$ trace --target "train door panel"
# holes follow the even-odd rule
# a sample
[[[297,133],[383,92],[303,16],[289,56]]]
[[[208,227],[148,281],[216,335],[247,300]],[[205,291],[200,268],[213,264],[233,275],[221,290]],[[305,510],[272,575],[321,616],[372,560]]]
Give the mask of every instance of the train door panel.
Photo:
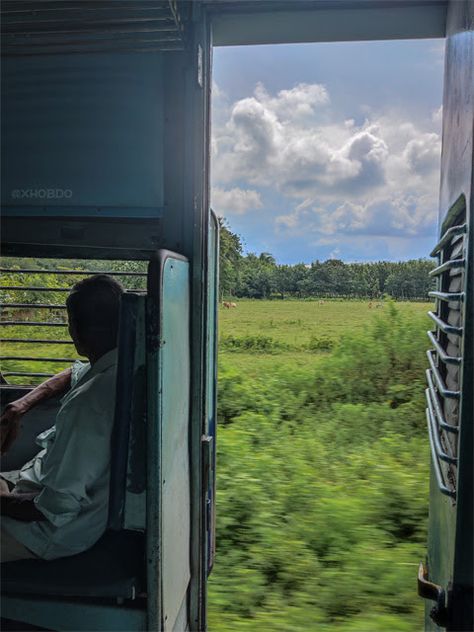
[[[190,312],[189,265],[185,257],[161,250],[149,265],[147,323],[148,405],[148,479],[154,490],[149,494],[148,511],[148,558],[149,628],[167,631],[175,629],[178,618],[186,620],[188,589],[191,575],[190,564],[190,463],[189,440],[190,398]]]
[[[443,140],[441,170],[439,241],[432,254],[439,260],[433,274],[437,279],[437,289],[432,295],[437,304],[432,316],[434,329],[429,335],[432,347],[428,354],[427,418],[431,452],[430,508],[427,566],[420,566],[419,584],[421,593],[427,600],[425,624],[427,630],[472,630],[474,625],[473,608],[473,404],[473,371],[474,271],[473,252],[474,234],[473,168],[474,72],[474,2],[470,0],[450,1],[448,8],[443,116]]]

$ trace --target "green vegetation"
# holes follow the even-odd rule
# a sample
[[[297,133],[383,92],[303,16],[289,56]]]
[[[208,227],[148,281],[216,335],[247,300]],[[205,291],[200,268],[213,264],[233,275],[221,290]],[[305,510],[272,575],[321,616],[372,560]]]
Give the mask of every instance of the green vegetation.
[[[278,265],[271,253],[262,252],[258,256],[252,252],[243,257],[241,240],[221,220],[220,284],[222,296],[231,296],[264,299],[268,298],[309,297],[378,298],[386,294],[396,299],[427,300],[429,290],[434,289],[434,280],[430,278],[429,273],[434,267],[434,263],[424,259],[399,262],[345,263],[341,260],[331,259],[324,262],[314,261],[309,265],[302,263],[294,265]]]
[[[426,320],[426,304],[387,304],[377,315],[368,310],[367,303],[330,301],[322,305],[312,302],[241,301],[235,310],[222,310],[219,395],[217,559],[210,581],[209,632],[321,630],[346,632],[415,631],[422,629],[423,602],[416,596],[416,567],[425,550],[429,463],[424,420],[423,379]],[[318,348],[320,341],[332,340],[332,352]]]
[[[315,364],[325,357],[324,352],[331,351],[342,337],[351,332],[360,332],[373,318],[387,312],[389,303],[382,301],[375,302],[356,300],[297,300],[273,301],[244,299],[237,301],[237,308],[231,309],[220,308],[219,319],[221,360],[229,360],[233,366],[244,372],[259,376],[262,371],[272,370],[276,366],[287,368],[304,367],[313,368]],[[402,316],[413,317],[424,317],[432,305],[425,303],[399,302],[396,307]]]

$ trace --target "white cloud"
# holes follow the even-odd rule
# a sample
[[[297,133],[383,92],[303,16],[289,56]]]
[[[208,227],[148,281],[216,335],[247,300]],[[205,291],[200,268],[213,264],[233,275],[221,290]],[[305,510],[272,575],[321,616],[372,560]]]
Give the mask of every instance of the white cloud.
[[[227,106],[226,116],[215,129],[213,142],[215,199],[221,202],[222,213],[244,213],[252,209],[263,207],[258,191],[264,188],[280,194],[294,210],[275,219],[279,233],[329,235],[340,233],[351,235],[377,235],[415,237],[422,235],[432,228],[436,215],[439,177],[438,172],[440,150],[439,113],[435,114],[423,130],[393,112],[375,112],[367,110],[367,119],[358,126],[353,118],[336,120],[330,108],[330,97],[325,87],[319,84],[300,84],[271,96],[262,84],[257,84],[253,95]],[[249,189],[234,188],[236,181],[249,184]]]
[[[401,236],[405,237],[420,236],[430,230],[433,221],[436,217],[436,210],[424,204],[425,200],[421,200],[409,195],[402,195],[398,197],[381,198],[365,204],[356,204],[346,201],[338,207],[330,214],[322,214],[318,210],[319,216],[317,223],[318,229],[324,234],[346,234],[376,236]]]
[[[443,112],[443,106],[441,105],[438,109],[434,110],[431,117],[433,122],[437,124],[441,124],[442,120]]]
[[[252,96],[233,103],[227,123],[215,129],[213,149],[215,160],[214,178],[216,183],[228,183],[242,178],[254,185],[276,187],[284,194],[296,197],[304,197],[316,189],[328,193],[338,187],[348,187],[360,190],[384,184],[384,163],[388,155],[388,149],[378,127],[368,122],[361,128],[356,127],[353,120],[344,121],[339,125],[331,124],[326,111],[329,101],[327,90],[319,84],[299,84],[292,89],[280,91],[275,97],[270,96],[260,83]]]
[[[424,134],[408,142],[403,154],[410,168],[415,172],[421,175],[427,175],[438,167],[439,163],[441,148],[440,138],[437,134],[432,133],[430,134]]]
[[[409,194],[396,196],[382,197],[363,203],[345,201],[333,208],[312,205],[309,200],[297,206],[294,211],[286,215],[279,216],[276,220],[279,230],[289,230],[294,234],[319,236],[319,244],[332,244],[334,236],[400,237],[411,238],[430,235],[437,216],[436,208],[432,203],[432,196],[426,195],[417,197]]]
[[[240,215],[263,207],[260,193],[254,190],[246,190],[235,187],[229,190],[225,190],[218,187],[213,187],[211,194],[211,205],[213,209],[219,216],[236,214]]]
[[[304,119],[315,114],[316,110],[321,106],[329,104],[330,99],[326,87],[320,84],[312,84],[300,83],[290,89],[279,91],[276,97],[271,97],[266,90],[263,84],[260,83],[256,86],[254,94],[256,99],[267,109],[274,112],[280,120],[285,121],[285,120]]]

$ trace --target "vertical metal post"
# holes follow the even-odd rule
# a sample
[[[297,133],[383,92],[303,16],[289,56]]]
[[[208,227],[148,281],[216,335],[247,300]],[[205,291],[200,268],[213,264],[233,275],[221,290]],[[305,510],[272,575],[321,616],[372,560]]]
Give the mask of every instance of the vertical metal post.
[[[189,613],[191,630],[200,631],[206,629],[206,581],[207,577],[205,559],[205,491],[203,487],[203,464],[201,441],[206,418],[207,336],[207,265],[209,214],[210,111],[210,51],[211,47],[208,23],[205,11],[196,2],[193,18],[193,38],[190,44],[191,61],[186,79],[187,130],[186,179],[193,186],[186,204],[192,200],[193,232],[191,281],[192,308],[191,313],[192,365],[191,382],[191,466],[192,470],[191,507],[191,579]]]

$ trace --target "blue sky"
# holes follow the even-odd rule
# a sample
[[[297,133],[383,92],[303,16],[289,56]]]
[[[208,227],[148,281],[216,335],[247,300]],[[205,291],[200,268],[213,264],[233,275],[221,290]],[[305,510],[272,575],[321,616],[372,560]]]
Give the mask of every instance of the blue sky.
[[[308,262],[335,257],[348,261],[397,260],[426,256],[436,239],[440,148],[444,42],[439,40],[418,41],[335,43],[214,48],[213,82],[212,207],[228,220],[233,231],[241,234],[248,252],[269,251],[282,263]]]

